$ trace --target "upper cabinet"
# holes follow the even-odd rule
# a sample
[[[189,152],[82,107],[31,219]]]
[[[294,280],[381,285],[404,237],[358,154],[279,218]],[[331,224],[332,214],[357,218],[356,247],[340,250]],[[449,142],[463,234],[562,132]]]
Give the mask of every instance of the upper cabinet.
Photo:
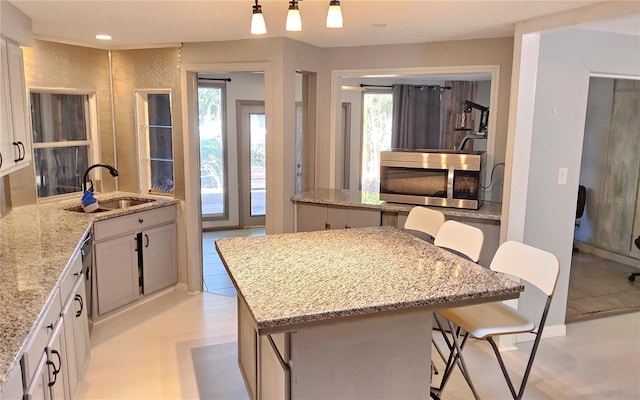
[[[0,176],[13,172],[28,165],[31,159],[31,153],[30,126],[24,68],[22,49],[15,42],[1,37],[0,42],[0,76],[1,80],[0,93]]]

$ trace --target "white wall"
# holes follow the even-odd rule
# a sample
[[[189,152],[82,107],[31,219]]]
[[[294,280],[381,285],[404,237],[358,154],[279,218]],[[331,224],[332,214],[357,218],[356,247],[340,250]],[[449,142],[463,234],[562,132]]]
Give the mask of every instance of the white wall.
[[[539,58],[535,99],[526,204],[524,232],[524,242],[557,255],[561,265],[558,287],[547,324],[564,324],[572,248],[577,191],[581,161],[590,74],[603,73],[640,76],[640,37],[613,34],[577,29],[562,30],[543,32],[540,37]],[[532,305],[533,297],[526,292],[521,298],[519,309],[532,317],[538,313]],[[569,170],[566,185],[558,185],[558,170],[563,167]],[[527,158],[514,153],[514,165]]]

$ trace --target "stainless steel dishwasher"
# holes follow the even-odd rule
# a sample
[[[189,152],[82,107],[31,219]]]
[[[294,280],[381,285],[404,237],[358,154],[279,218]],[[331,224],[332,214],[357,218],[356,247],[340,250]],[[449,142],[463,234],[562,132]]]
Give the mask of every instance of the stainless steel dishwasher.
[[[86,303],[87,302],[86,306],[89,325],[89,332],[91,332],[93,324],[93,317],[92,319],[93,311],[93,241],[92,234],[90,231],[83,240],[81,247],[82,262],[83,266],[83,271],[85,275]]]

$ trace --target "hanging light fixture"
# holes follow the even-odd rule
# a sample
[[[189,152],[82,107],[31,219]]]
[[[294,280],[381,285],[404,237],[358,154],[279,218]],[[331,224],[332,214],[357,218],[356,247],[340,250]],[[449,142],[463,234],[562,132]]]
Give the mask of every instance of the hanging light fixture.
[[[286,24],[286,31],[302,31],[302,25],[300,13],[298,6],[298,1],[302,0],[291,0],[289,3],[289,7],[287,15]]]
[[[258,3],[258,0],[255,0],[255,5],[253,6],[253,10],[251,22],[251,33],[257,35],[264,34],[267,32],[264,18],[261,7]]]
[[[339,0],[331,0],[330,2],[329,9],[327,14],[326,25],[327,28],[343,28],[343,21],[341,9],[340,2]]]

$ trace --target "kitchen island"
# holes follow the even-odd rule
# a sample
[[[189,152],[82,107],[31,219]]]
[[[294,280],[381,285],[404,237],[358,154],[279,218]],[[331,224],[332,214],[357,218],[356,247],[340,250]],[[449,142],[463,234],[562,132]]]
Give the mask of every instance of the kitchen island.
[[[392,227],[367,228],[309,232],[217,240],[216,247],[238,292],[238,331],[239,363],[251,398],[425,398],[429,397],[431,313],[434,309],[517,297],[523,288],[520,284]]]

